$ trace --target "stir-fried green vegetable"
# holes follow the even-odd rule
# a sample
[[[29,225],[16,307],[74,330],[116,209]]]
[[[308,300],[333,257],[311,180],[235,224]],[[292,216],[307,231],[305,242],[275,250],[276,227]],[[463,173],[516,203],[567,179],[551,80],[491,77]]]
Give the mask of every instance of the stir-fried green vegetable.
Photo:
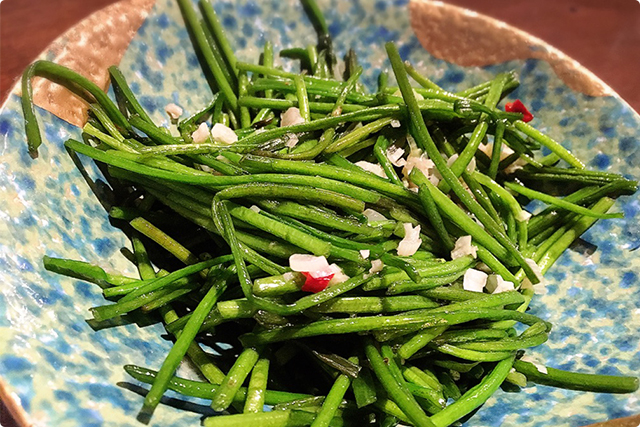
[[[394,44],[385,45],[398,87],[389,84],[387,72],[380,72],[378,92],[368,92],[359,80],[363,70],[352,50],[345,57],[345,75],[336,77],[337,61],[326,22],[314,0],[301,1],[318,35],[318,45],[282,50],[279,56],[300,61],[301,74],[275,67],[273,45],[266,43],[260,64],[238,61],[211,4],[201,0],[202,20],[189,0],[177,0],[208,75],[213,75],[211,103],[177,123],[176,133],[156,125],[137,100],[117,66],[110,68],[117,104],[85,78],[61,66],[40,60],[28,68],[23,77],[23,105],[29,152],[35,159],[41,139],[31,98],[31,78],[37,75],[54,78],[81,93],[92,104],[83,142],[68,140],[67,150],[90,157],[103,166],[108,182],[123,196],[110,205],[110,216],[131,236],[139,278],[109,273],[85,262],[44,257],[47,270],[96,283],[112,303],[90,309],[97,326],[119,316],[144,316],[149,321],[163,322],[176,341],[157,372],[131,365],[124,368],[133,378],[150,384],[139,419],[148,422],[166,389],[210,400],[214,411],[232,413],[206,418],[205,426],[303,426],[382,425],[448,426],[477,409],[506,381],[525,387],[527,381],[585,391],[624,393],[638,389],[638,378],[571,373],[524,362],[521,350],[545,343],[552,325],[526,312],[547,271],[566,249],[598,219],[619,218],[621,214],[608,212],[616,197],[636,191],[636,183],[616,174],[590,171],[564,147],[523,121],[531,115],[501,111],[498,102],[519,84],[514,73],[501,74],[493,80],[455,94],[442,89],[401,58]],[[190,381],[175,376],[177,367],[186,355],[209,382]],[[534,199],[550,205],[535,216],[525,206]],[[564,183],[563,193],[551,193],[544,182]],[[203,342],[218,348],[220,357],[202,350]],[[553,154],[537,159],[537,150],[544,146]],[[228,343],[232,349],[223,352],[217,343]],[[513,326],[528,326],[519,334]]]

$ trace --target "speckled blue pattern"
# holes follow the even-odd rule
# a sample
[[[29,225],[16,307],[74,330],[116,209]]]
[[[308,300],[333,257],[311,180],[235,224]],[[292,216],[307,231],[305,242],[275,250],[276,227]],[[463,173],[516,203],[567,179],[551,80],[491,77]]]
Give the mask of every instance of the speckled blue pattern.
[[[128,243],[122,234],[108,225],[107,216],[61,146],[66,138],[79,136],[79,130],[44,112],[39,114],[47,136],[38,161],[32,161],[27,154],[18,97],[12,97],[0,115],[0,342],[0,373],[38,424],[56,426],[136,426],[135,415],[142,399],[115,384],[129,379],[120,367],[128,362],[158,368],[170,345],[159,337],[163,328],[126,326],[93,332],[84,320],[89,317],[88,308],[103,303],[98,287],[47,273],[40,262],[43,255],[83,259],[134,275],[133,269],[117,251]],[[592,98],[569,90],[553,73],[548,64],[536,60],[516,61],[483,68],[463,68],[435,59],[421,48],[409,25],[406,0],[321,2],[341,56],[351,46],[367,66],[362,80],[372,87],[379,67],[388,67],[382,44],[389,40],[397,41],[402,55],[448,90],[469,87],[501,71],[517,69],[523,85],[510,97],[521,99],[536,116],[533,124],[574,150],[592,168],[617,172],[638,178],[640,162],[640,119],[619,98]],[[551,366],[610,374],[639,374],[640,366],[638,331],[640,327],[640,264],[634,251],[640,246],[640,198],[636,196],[618,201],[617,206],[627,218],[598,223],[585,237],[599,248],[590,260],[570,251],[549,271],[549,294],[535,299],[531,312],[555,324],[548,343],[531,351]],[[188,40],[178,8],[172,0],[160,0],[126,52],[121,68],[144,107],[158,124],[169,124],[162,108],[169,102],[176,102],[188,112],[205,105],[211,94]],[[540,386],[530,387],[517,394],[499,392],[465,425],[577,426],[640,412],[639,394],[619,396],[562,391]],[[240,59],[254,61],[267,38],[279,48],[314,43],[314,35],[296,0],[271,0],[267,1],[218,1],[214,2]],[[199,425],[200,415],[163,406],[154,414],[153,425]]]

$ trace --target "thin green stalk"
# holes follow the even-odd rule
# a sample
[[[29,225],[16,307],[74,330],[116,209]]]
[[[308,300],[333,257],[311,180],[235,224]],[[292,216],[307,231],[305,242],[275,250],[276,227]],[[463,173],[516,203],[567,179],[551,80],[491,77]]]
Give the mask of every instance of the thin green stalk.
[[[226,36],[223,28],[212,5],[206,0],[200,0],[199,5],[202,11],[204,17],[224,57],[224,59],[230,70],[235,72],[237,60],[236,60],[234,52]]]
[[[578,169],[583,169],[585,168],[584,164],[565,148],[557,142],[552,139],[548,136],[542,133],[523,121],[517,120],[512,125],[518,130],[537,141],[542,145],[548,148],[560,158],[566,161],[570,165]]]
[[[385,172],[390,181],[398,185],[403,186],[403,184],[396,172],[393,165],[387,156],[387,151],[389,147],[390,143],[388,139],[382,135],[378,137],[374,146],[373,153]]]
[[[526,375],[527,379],[535,383],[555,387],[573,390],[606,393],[632,393],[638,390],[639,384],[638,377],[624,376],[602,375],[571,372],[548,367],[541,369],[531,363],[520,360],[516,360],[513,365],[516,370]]]
[[[390,396],[411,421],[415,425],[421,427],[430,427],[434,425],[416,401],[409,391],[398,382],[394,377],[387,364],[375,346],[372,340],[367,339],[364,346],[366,355],[379,381]]]
[[[346,135],[336,140],[324,150],[325,152],[330,153],[341,151],[358,142],[379,131],[390,124],[395,119],[391,117],[387,117],[378,119],[352,131]]]
[[[491,372],[482,379],[480,383],[467,391],[460,399],[449,405],[442,411],[431,417],[432,422],[437,426],[447,427],[459,419],[470,413],[475,409],[483,404],[500,386],[513,366],[515,356],[512,356],[497,363]]]
[[[519,184],[512,182],[505,182],[504,185],[509,189],[531,199],[536,199],[565,210],[585,216],[601,219],[623,218],[625,216],[621,213],[602,213],[571,203],[559,198],[537,191],[525,187]]]
[[[209,69],[221,91],[224,95],[225,101],[235,113],[238,109],[237,96],[223,72],[221,66],[216,59],[190,0],[178,0],[178,2],[187,26],[191,31],[198,47]],[[210,20],[206,11],[209,4],[203,1],[201,4],[206,17]],[[232,65],[231,70],[236,69]]]
[[[233,401],[234,397],[242,385],[244,381],[254,367],[259,358],[259,352],[252,348],[245,348],[239,355],[223,381],[214,393],[212,397],[211,407],[217,411],[222,411],[228,408]]]
[[[173,346],[169,352],[156,376],[151,388],[145,398],[141,414],[142,418],[150,418],[164,393],[168,388],[169,383],[191,344],[195,338],[200,328],[206,317],[217,302],[217,300],[226,288],[226,277],[224,276],[218,279],[214,279],[211,288],[203,298],[193,312],[186,325],[182,330]]]
[[[243,413],[254,413],[263,412],[263,409],[265,402],[270,361],[266,358],[260,358],[256,363],[252,371],[247,391],[247,395]]]
[[[260,345],[272,342],[281,342],[287,340],[329,334],[333,335],[367,331],[410,327],[427,328],[444,325],[459,324],[478,319],[499,320],[515,320],[527,324],[532,324],[541,320],[537,317],[510,310],[484,309],[468,309],[457,312],[432,313],[414,312],[392,316],[369,316],[350,319],[321,320],[302,326],[288,326],[273,330],[256,333],[243,334],[239,339],[246,345]]]
[[[310,427],[329,427],[331,422],[335,415],[352,381],[350,377],[345,374],[340,374],[335,380],[320,409]],[[350,358],[349,360],[353,362],[357,362],[357,358]]]
[[[96,101],[102,106],[114,123],[126,131],[131,131],[131,127],[124,116],[103,90],[94,83],[77,73],[63,66],[47,61],[39,60],[30,65],[23,74],[22,81],[22,97],[21,101],[25,124],[25,129],[30,157],[35,159],[38,155],[38,147],[42,144],[42,139],[38,125],[33,100],[32,77],[39,76],[60,82],[70,89],[77,93],[90,94],[89,102]]]
[[[300,115],[305,122],[310,122],[309,99],[307,93],[306,86],[304,80],[299,74],[294,77],[294,82],[296,90],[296,94],[298,102],[298,107]]]

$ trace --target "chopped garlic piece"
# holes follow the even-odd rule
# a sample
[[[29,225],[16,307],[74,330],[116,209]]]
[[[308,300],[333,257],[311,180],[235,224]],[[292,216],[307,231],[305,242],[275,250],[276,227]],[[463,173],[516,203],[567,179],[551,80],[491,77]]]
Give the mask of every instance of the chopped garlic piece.
[[[505,168],[505,173],[510,174],[515,172],[523,167],[527,163],[522,158],[518,158],[511,164]],[[506,145],[502,143],[500,157],[500,161],[503,160],[516,152]],[[483,152],[490,158],[492,157],[493,143],[486,144],[481,144],[478,149]]]
[[[371,261],[371,267],[369,271],[369,273],[374,274],[379,272],[383,269],[384,265],[382,261],[378,259],[376,260]]]
[[[205,123],[201,123],[197,130],[192,133],[192,138],[194,143],[201,143],[207,141],[209,138],[210,134],[208,125]]]
[[[520,222],[524,222],[529,220],[530,219],[532,215],[528,211],[521,209],[516,217],[516,220]]]
[[[405,235],[399,244],[397,250],[397,254],[400,256],[410,256],[416,253],[423,241],[420,238],[420,224],[414,227],[409,223],[403,223]]]
[[[383,215],[372,209],[368,208],[363,211],[363,215],[367,218],[369,222],[382,221],[388,220],[387,219],[387,218],[383,216]]]
[[[317,256],[306,254],[295,254],[290,256],[289,261],[290,268],[294,271],[299,272],[310,272],[323,271],[329,269],[329,265],[326,258],[323,256]]]
[[[465,273],[463,279],[463,289],[469,291],[478,292],[482,292],[486,284],[488,276],[487,274],[481,271],[470,268]]]
[[[172,120],[177,120],[183,113],[183,109],[177,105],[173,103],[170,103],[165,106],[165,112],[169,115]]]
[[[300,114],[300,110],[296,107],[289,107],[285,112],[281,114],[281,127],[290,126],[305,123],[305,121]]]
[[[472,173],[475,171],[476,167],[476,161],[475,157],[472,157],[470,161],[465,168],[468,173]],[[450,168],[460,156],[456,153],[451,156],[447,161],[447,164]]]
[[[401,125],[400,121],[395,119],[391,121],[390,124],[392,128],[399,128]]]
[[[286,139],[285,146],[289,148],[292,148],[296,146],[299,141],[299,139],[297,135],[295,134],[287,134]]]
[[[520,158],[519,158],[515,160],[515,161],[505,168],[504,172],[507,174],[511,174],[523,168],[527,163],[524,159]]]
[[[548,371],[545,365],[535,363],[533,364],[539,372],[546,375],[547,373],[548,375]]]
[[[350,277],[345,274],[344,273],[340,267],[334,263],[332,263],[329,267],[330,270],[334,275],[330,281],[329,280],[328,286],[331,286],[337,284],[342,283],[350,279]]]
[[[512,282],[504,280],[501,276],[496,274],[493,274],[488,277],[486,284],[486,289],[491,293],[495,294],[515,290],[515,286]]]
[[[413,150],[407,158],[404,166],[402,172],[405,178],[409,183],[409,188],[415,187],[410,180],[410,174],[414,167],[422,172],[429,180],[434,185],[438,185],[440,179],[435,175],[436,171],[435,165],[431,159],[422,154],[415,156]]]
[[[387,177],[385,173],[383,168],[378,164],[371,163],[366,161],[359,161],[355,163],[355,165],[367,171],[375,174],[376,175],[386,179]]]
[[[392,145],[386,150],[386,154],[389,160],[394,166],[401,167],[406,165],[406,160],[402,158],[403,154],[404,154],[405,150],[394,145]]]
[[[254,205],[251,205],[249,209],[257,213],[260,213],[261,211],[261,210],[258,206]]]
[[[405,178],[410,181],[410,174],[414,167],[420,170],[429,180],[432,184],[437,186],[441,177],[435,166],[434,162],[423,154],[419,156],[413,156],[413,152],[407,159],[402,171]],[[412,182],[410,187],[414,186]]]
[[[469,235],[459,237],[456,241],[453,249],[451,252],[451,258],[454,259],[460,258],[471,254],[474,258],[477,258],[477,247],[472,244],[472,237]]]
[[[225,144],[232,144],[238,141],[238,137],[236,133],[232,129],[227,126],[220,123],[216,123],[211,130],[211,136],[214,141]]]
[[[469,163],[466,168],[466,171],[469,173],[473,173],[476,169],[477,162],[475,157],[473,157]]]
[[[548,374],[548,371],[546,367],[543,362],[541,362],[539,357],[526,354],[520,360],[530,363],[541,373],[544,374]]]
[[[406,140],[406,141],[409,146],[411,154],[412,153],[415,151],[421,150],[417,147],[417,144],[415,140],[412,135],[408,134],[407,133]]]
[[[370,254],[370,250],[360,250],[359,252],[362,257],[362,258],[366,259],[369,258]]]
[[[515,152],[510,147],[503,143],[501,147],[500,159],[501,161],[513,154]],[[493,147],[493,142],[486,144],[480,144],[479,149],[481,151],[487,155],[490,159],[492,157]]]

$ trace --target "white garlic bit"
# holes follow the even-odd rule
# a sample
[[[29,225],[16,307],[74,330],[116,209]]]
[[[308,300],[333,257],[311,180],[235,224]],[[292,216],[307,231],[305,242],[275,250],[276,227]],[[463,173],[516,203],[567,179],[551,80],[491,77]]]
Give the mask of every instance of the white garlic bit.
[[[380,177],[387,179],[387,177],[385,173],[383,168],[378,164],[371,163],[366,161],[359,161],[354,164],[357,166]]]
[[[507,174],[511,174],[523,168],[527,163],[524,159],[520,158],[518,158],[512,163],[503,170]]]
[[[473,258],[477,258],[477,246],[472,245],[472,238],[469,234],[458,238],[455,243],[453,250],[451,252],[451,258],[454,259],[460,258],[472,254]]]
[[[531,218],[532,214],[527,211],[523,209],[521,209],[518,213],[516,217],[516,220],[520,222],[524,222],[529,220]]]
[[[379,259],[371,261],[371,267],[369,271],[369,273],[374,274],[379,272],[383,269],[384,265],[384,263],[380,260]]]
[[[367,218],[369,222],[382,221],[388,220],[387,219],[387,218],[378,212],[372,209],[368,208],[363,211],[363,215]]]
[[[472,157],[465,169],[468,173],[472,173],[475,171],[476,167],[476,161],[475,157]],[[447,165],[450,167],[456,162],[459,157],[460,156],[456,153],[451,156],[447,161]]]
[[[463,289],[469,291],[478,292],[482,292],[486,284],[488,276],[487,274],[481,271],[471,268],[465,272],[463,279]]]
[[[410,174],[414,167],[422,172],[429,180],[434,185],[438,185],[440,179],[438,176],[434,162],[425,155],[418,149],[413,149],[408,157],[402,170],[402,173],[409,184],[409,189],[416,186],[410,181]]]
[[[305,121],[300,114],[300,110],[296,107],[289,107],[285,112],[281,114],[281,124],[280,122],[281,127],[290,126],[305,123]]]
[[[286,139],[285,146],[289,148],[293,148],[294,147],[298,144],[299,140],[298,136],[295,134],[287,134]]]
[[[495,294],[515,290],[515,286],[512,282],[504,280],[501,275],[493,274],[488,277],[486,284],[486,289],[491,293]]]
[[[339,266],[334,263],[332,263],[329,267],[330,270],[334,275],[330,281],[329,280],[328,286],[331,286],[337,284],[342,283],[350,279],[350,277],[345,274]]]
[[[210,135],[209,128],[207,124],[203,122],[200,125],[191,135],[194,143],[202,143],[208,140]]]
[[[290,256],[289,261],[289,265],[292,270],[298,272],[309,272],[324,271],[329,269],[329,265],[326,258],[323,256],[316,256],[308,254],[295,254]]]
[[[165,106],[165,112],[169,115],[172,120],[177,120],[183,113],[183,109],[177,105],[173,103],[170,103]]]
[[[362,257],[362,258],[366,259],[369,258],[370,254],[370,250],[360,250],[359,252]]]
[[[214,141],[219,143],[228,144],[226,145],[232,144],[238,141],[238,137],[236,133],[229,127],[225,125],[220,123],[216,123],[211,130],[211,136]]]
[[[406,164],[406,160],[401,157],[404,155],[405,150],[392,144],[386,151],[386,155],[389,160],[393,165],[398,167],[402,167]]]
[[[548,371],[546,367],[547,366],[545,366],[541,364],[535,363],[533,364],[539,372],[546,375],[547,373],[548,375]]]
[[[422,242],[420,235],[420,225],[413,227],[411,223],[403,223],[405,233],[404,237],[399,244],[397,250],[397,254],[400,256],[410,256],[416,253],[420,246]]]
[[[501,146],[500,162],[515,152],[510,147],[503,143]],[[480,144],[479,149],[481,151],[487,155],[490,159],[492,157],[493,149],[493,142],[486,144]]]
[[[532,355],[526,354],[519,360],[526,362],[531,363],[536,369],[539,372],[546,375],[548,372],[547,368],[537,355]]]

